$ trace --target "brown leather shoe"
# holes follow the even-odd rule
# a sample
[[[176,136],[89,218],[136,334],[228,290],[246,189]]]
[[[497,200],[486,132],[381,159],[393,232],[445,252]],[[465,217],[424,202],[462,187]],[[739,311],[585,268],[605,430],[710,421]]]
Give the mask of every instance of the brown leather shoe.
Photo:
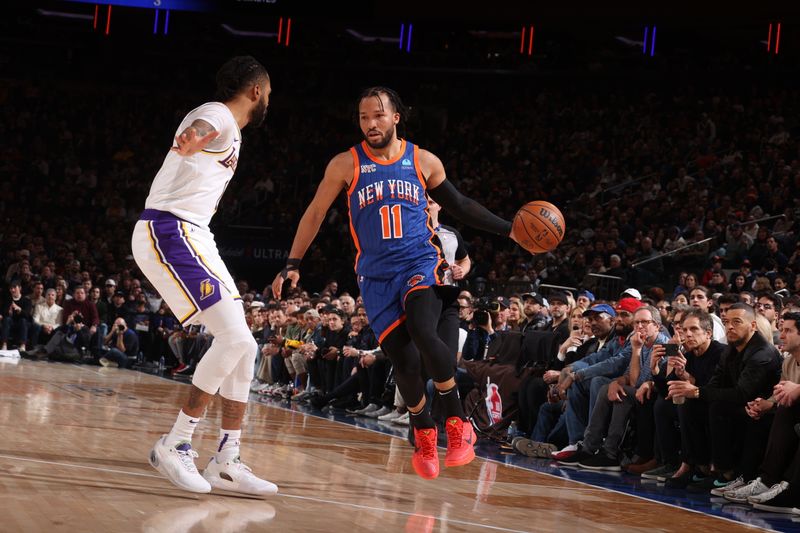
[[[655,458],[642,462],[641,460],[630,464],[625,467],[624,470],[629,473],[635,475],[640,475],[659,466]]]

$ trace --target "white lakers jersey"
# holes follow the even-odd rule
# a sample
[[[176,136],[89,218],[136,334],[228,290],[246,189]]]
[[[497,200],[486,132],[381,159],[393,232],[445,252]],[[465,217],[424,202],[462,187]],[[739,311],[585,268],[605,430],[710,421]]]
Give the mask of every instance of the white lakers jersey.
[[[177,130],[175,136],[179,135],[197,119],[204,120],[213,126],[220,134],[205,150],[192,156],[185,157],[172,150],[168,153],[152,184],[146,203],[145,208],[170,212],[180,218],[207,229],[213,215],[216,211],[223,194],[236,169],[241,145],[241,133],[231,112],[227,106],[218,102],[209,102],[191,111],[183,120]],[[173,142],[173,147],[177,147],[177,143]]]

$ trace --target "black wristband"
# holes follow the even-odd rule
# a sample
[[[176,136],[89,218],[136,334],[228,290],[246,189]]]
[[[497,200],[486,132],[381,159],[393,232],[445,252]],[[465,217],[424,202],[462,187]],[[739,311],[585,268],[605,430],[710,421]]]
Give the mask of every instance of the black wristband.
[[[288,276],[288,272],[293,271],[298,271],[301,259],[297,258],[288,258],[286,266],[282,270],[280,274],[285,280]]]

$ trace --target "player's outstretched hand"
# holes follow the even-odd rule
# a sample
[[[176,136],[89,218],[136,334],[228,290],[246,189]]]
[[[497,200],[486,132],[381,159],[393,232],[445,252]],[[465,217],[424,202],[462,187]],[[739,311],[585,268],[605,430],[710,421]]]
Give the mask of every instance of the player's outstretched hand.
[[[272,291],[274,298],[279,300],[281,297],[282,288],[284,283],[287,279],[291,280],[291,288],[293,289],[296,287],[300,277],[299,271],[295,269],[287,271],[283,270],[277,274],[272,284]]]
[[[203,136],[199,137],[196,128],[190,126],[184,130],[181,134],[175,137],[178,147],[172,147],[172,149],[182,156],[191,156],[205,149],[209,143],[219,136],[219,132],[215,130],[210,132]]]

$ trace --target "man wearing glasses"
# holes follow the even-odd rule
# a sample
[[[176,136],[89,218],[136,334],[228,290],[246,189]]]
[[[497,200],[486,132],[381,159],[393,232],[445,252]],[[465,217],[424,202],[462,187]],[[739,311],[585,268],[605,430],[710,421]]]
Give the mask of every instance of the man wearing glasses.
[[[778,296],[768,291],[757,293],[755,307],[757,313],[765,317],[770,323],[773,334],[773,344],[780,345],[780,332],[778,327],[777,320],[782,308],[782,301]]]
[[[661,317],[659,312],[654,306],[646,305],[635,311],[633,319],[634,331],[630,339],[632,351],[625,373],[600,389],[589,424],[586,429],[581,449],[578,454],[578,466],[594,470],[620,471],[619,447],[623,439],[628,420],[635,406],[635,395],[638,388],[645,382],[651,380],[650,358],[655,346],[668,343],[669,338],[661,332]]]

